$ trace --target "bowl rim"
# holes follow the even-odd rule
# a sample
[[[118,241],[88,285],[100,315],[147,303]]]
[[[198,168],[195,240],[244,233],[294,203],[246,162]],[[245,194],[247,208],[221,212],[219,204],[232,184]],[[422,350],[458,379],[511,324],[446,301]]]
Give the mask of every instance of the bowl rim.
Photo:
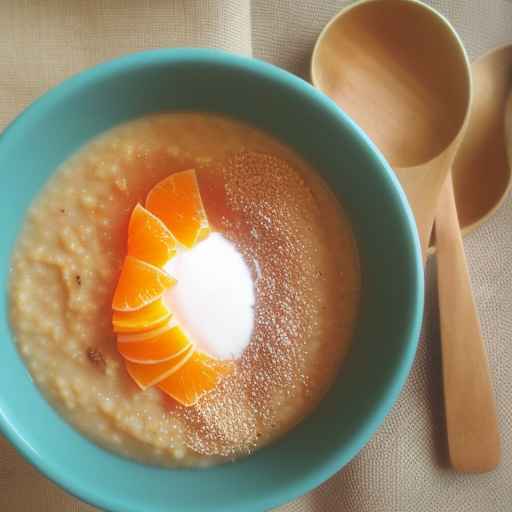
[[[377,404],[344,457],[332,457],[310,472],[307,477],[283,488],[273,489],[257,503],[253,503],[246,511],[278,506],[309,492],[336,473],[362,449],[377,430],[397,399],[411,369],[417,349],[423,317],[424,295],[424,271],[419,240],[414,218],[406,197],[397,178],[382,154],[362,129],[329,98],[304,80],[281,68],[260,60],[226,52],[218,49],[196,48],[173,48],[141,51],[109,60],[74,75],[49,90],[24,109],[0,134],[0,149],[27,124],[41,118],[66,96],[118,73],[154,65],[174,65],[181,62],[214,64],[255,73],[261,77],[299,91],[311,101],[339,118],[367,149],[369,155],[391,185],[390,189],[403,211],[408,240],[413,250],[414,282],[410,284],[414,291],[413,314],[404,334],[406,345],[397,364],[397,369],[390,380],[384,399]],[[88,503],[111,510],[119,510],[119,501],[103,492],[87,488],[71,473],[41,458],[31,445],[18,433],[16,427],[0,407],[0,431],[26,460],[33,465],[44,475],[71,494]]]

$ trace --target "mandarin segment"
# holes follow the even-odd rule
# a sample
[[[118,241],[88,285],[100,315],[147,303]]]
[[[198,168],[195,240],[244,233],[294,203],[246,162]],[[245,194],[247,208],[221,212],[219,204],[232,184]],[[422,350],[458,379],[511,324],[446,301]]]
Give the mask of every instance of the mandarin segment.
[[[144,339],[140,341],[124,341],[122,336],[118,336],[117,346],[118,350],[126,360],[134,363],[147,364],[153,364],[163,362],[177,357],[190,348],[192,344],[185,333],[179,325],[169,325],[168,329],[151,338]]]
[[[163,325],[147,331],[141,331],[126,333],[119,334],[118,337],[123,341],[141,341],[153,338],[165,332],[170,328],[171,322],[167,320]]]
[[[142,308],[159,299],[167,289],[174,285],[176,281],[165,272],[157,267],[128,255],[125,259],[114,295],[112,303],[112,308],[117,311],[134,311]]]
[[[143,332],[156,329],[167,323],[171,316],[171,312],[161,298],[140,309],[133,311],[113,311],[112,321],[114,332],[121,334],[128,333],[134,333]]]
[[[146,208],[164,222],[178,241],[190,248],[207,236],[210,230],[205,210],[202,201],[195,170],[191,169],[186,171],[175,173],[155,185],[148,194],[146,200]]]
[[[191,344],[190,348],[178,356],[174,358],[164,362],[153,364],[145,364],[135,363],[125,360],[125,366],[129,374],[141,389],[144,390],[158,383],[178,370],[190,359],[194,352],[194,348]]]
[[[157,266],[161,267],[175,255],[177,242],[173,235],[162,221],[138,203],[133,210],[129,221],[127,251],[129,255]]]
[[[228,361],[220,361],[211,357],[204,353],[195,351],[187,363],[158,383],[158,387],[167,394],[183,405],[188,407],[194,405],[202,396],[216,387],[222,378],[227,376],[232,373],[234,366],[232,362]]]

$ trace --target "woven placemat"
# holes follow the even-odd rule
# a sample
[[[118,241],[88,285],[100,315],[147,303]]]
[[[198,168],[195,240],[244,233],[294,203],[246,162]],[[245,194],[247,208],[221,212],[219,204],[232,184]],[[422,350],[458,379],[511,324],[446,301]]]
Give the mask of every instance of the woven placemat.
[[[395,407],[372,440],[351,463],[329,481],[308,495],[279,508],[278,512],[429,512],[435,510],[450,512],[507,512],[512,510],[512,203],[510,196],[493,218],[466,239],[466,248],[476,297],[488,350],[502,433],[503,461],[497,471],[484,475],[457,475],[447,465],[441,396],[440,357],[434,261],[428,267],[426,316],[423,336],[412,373]],[[314,41],[327,21],[347,3],[330,0],[307,0],[300,2],[289,0],[161,0],[38,0],[26,1],[2,0],[0,4],[0,130],[36,97],[68,76],[104,60],[142,49],[179,46],[208,46],[262,58],[307,78],[309,61]],[[44,511],[61,512],[83,512],[97,510],[68,495],[38,473],[5,440],[0,440],[0,509],[12,512]],[[494,46],[512,41],[512,2],[505,0],[438,0],[428,2],[447,16],[458,31],[473,58]]]

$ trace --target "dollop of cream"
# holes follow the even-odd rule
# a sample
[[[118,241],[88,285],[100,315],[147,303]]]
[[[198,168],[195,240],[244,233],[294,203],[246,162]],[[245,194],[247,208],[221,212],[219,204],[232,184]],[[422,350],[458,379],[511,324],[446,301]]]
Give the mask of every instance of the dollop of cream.
[[[254,285],[249,268],[237,248],[220,233],[214,232],[190,250],[182,249],[163,267],[178,282],[166,294],[164,298],[174,315],[176,320],[189,335],[199,349],[218,359],[235,359],[240,357],[250,341],[254,323],[254,314],[255,296]]]

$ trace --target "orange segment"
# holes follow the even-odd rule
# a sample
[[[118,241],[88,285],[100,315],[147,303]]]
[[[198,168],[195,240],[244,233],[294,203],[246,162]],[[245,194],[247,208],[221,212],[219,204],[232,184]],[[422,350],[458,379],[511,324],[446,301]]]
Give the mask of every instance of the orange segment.
[[[146,200],[146,208],[163,221],[173,234],[183,245],[190,247],[207,236],[210,231],[206,214],[202,201],[194,168],[186,171],[175,173],[155,185],[148,194]]]
[[[146,331],[136,331],[128,333],[119,333],[118,338],[122,341],[142,341],[150,339],[155,337],[163,333],[169,329],[171,325],[171,321],[167,321],[167,322],[160,326],[150,330]]]
[[[186,364],[159,382],[158,387],[173,398],[185,406],[192,406],[205,394],[215,388],[222,378],[233,372],[233,363],[226,361],[220,361],[200,352],[195,352]]]
[[[177,357],[164,362],[153,364],[144,364],[134,363],[126,360],[125,363],[126,368],[129,374],[139,387],[144,390],[156,384],[178,370],[190,359],[194,352],[193,346],[191,344],[190,348]]]
[[[143,364],[154,364],[170,360],[178,356],[191,347],[191,342],[183,331],[177,324],[169,327],[167,330],[151,338],[140,341],[124,341],[122,336],[118,337],[117,346],[118,350],[125,359],[131,362]]]
[[[162,270],[155,266],[128,255],[125,259],[114,295],[112,305],[113,309],[119,311],[134,311],[144,307],[160,298],[166,290],[175,284],[175,280]]]
[[[128,254],[139,259],[157,266],[162,266],[173,257],[176,252],[176,240],[169,230],[161,220],[138,203],[133,210],[130,219],[128,229]]]
[[[114,311],[112,321],[114,332],[119,333],[126,333],[141,332],[156,329],[166,323],[171,318],[171,313],[162,299],[160,299],[138,310],[132,311]]]

